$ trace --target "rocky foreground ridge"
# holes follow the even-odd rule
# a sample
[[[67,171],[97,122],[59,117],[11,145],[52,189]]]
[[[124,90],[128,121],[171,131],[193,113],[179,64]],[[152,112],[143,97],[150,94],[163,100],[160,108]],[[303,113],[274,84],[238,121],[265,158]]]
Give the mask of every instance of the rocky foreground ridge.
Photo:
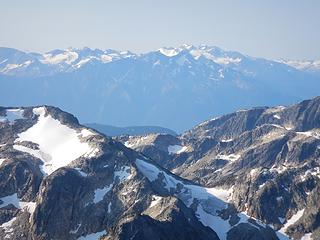
[[[320,167],[319,163],[320,151],[320,96],[289,107],[280,106],[276,107],[261,107],[248,110],[242,110],[206,121],[177,137],[163,134],[152,134],[138,137],[130,136],[123,136],[117,139],[121,141],[127,146],[147,156],[163,167],[182,177],[209,188],[220,187],[232,190],[230,201],[238,212],[243,212],[252,217],[258,219],[288,236],[298,239],[304,236],[319,240],[319,187]]]
[[[319,200],[319,124],[319,97],[291,107],[260,108],[238,112],[205,122],[177,137],[163,134],[132,137],[125,136],[114,139],[107,137],[92,129],[80,125],[75,117],[54,107],[44,106],[21,108],[0,108],[0,239],[210,239],[278,239],[319,237],[318,228]]]

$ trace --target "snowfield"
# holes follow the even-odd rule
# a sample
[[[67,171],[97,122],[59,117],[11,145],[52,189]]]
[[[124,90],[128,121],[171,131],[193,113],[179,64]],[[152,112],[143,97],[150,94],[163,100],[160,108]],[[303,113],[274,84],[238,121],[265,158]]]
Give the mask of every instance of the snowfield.
[[[206,188],[198,185],[188,184],[177,178],[173,175],[167,173],[151,163],[140,159],[136,159],[136,165],[138,169],[148,180],[152,182],[161,178],[165,188],[169,191],[174,192],[174,195],[182,201],[188,207],[195,203],[198,203],[197,209],[195,213],[200,222],[204,225],[209,227],[217,233],[218,237],[222,240],[226,240],[228,231],[234,227],[230,225],[229,221],[222,219],[219,215],[219,211],[228,208],[228,203],[231,199],[233,188],[228,189],[214,188]],[[238,214],[240,221],[235,226],[241,223],[247,223],[258,228],[265,228],[266,225],[258,221],[254,224],[248,221],[251,217],[243,212]],[[289,239],[283,232],[277,232],[278,237],[282,239]],[[150,207],[154,206],[159,202],[159,198],[155,198]]]
[[[82,130],[80,134],[75,130],[63,124],[59,121],[51,117],[50,114],[45,115],[46,112],[45,107],[33,108],[33,114],[38,115],[38,122],[24,132],[20,133],[15,141],[14,149],[29,153],[35,157],[40,158],[44,163],[42,170],[46,174],[50,174],[57,169],[69,164],[74,160],[86,154],[88,156],[93,157],[92,153],[98,152],[87,143],[81,140],[81,137],[88,136],[92,134],[90,130]],[[38,144],[39,149],[32,149],[18,144],[25,141]]]

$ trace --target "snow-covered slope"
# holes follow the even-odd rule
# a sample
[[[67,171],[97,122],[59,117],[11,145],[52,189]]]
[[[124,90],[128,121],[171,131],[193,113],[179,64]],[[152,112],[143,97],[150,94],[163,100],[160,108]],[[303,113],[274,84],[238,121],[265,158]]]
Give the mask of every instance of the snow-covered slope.
[[[84,139],[89,136],[94,134],[91,130],[83,129],[80,133],[55,119],[49,114],[47,114],[45,107],[33,108],[33,113],[39,117],[37,123],[30,128],[23,132],[18,134],[18,137],[15,141],[14,149],[21,151],[26,152],[40,159],[44,162],[43,170],[47,175],[59,168],[67,165],[76,159],[82,156],[89,157],[94,157],[98,150],[90,146]],[[18,144],[23,142],[30,142],[38,145],[38,149],[34,149]]]

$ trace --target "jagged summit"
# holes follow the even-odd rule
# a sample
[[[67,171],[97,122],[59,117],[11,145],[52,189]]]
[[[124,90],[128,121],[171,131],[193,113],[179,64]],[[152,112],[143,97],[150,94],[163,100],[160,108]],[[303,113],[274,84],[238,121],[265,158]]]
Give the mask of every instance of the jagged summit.
[[[163,168],[152,160],[118,142],[80,125],[74,116],[54,107],[47,106],[12,108],[0,107],[0,239],[7,239],[106,239],[213,239],[236,239],[239,231],[246,236],[254,236],[261,239],[276,239],[276,236],[285,236],[280,232],[276,232],[259,221],[251,218],[244,212],[237,213],[231,203],[232,188],[212,187],[208,188],[184,179]],[[172,147],[172,155],[186,150]]]

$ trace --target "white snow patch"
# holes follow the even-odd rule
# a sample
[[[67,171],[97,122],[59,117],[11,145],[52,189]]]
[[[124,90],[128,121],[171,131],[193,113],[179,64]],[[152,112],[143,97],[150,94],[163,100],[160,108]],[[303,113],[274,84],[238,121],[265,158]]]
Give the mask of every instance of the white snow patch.
[[[35,210],[36,206],[36,202],[20,202],[20,204],[21,208],[29,212],[30,213],[29,222],[31,222],[33,214]]]
[[[233,64],[238,64],[240,63],[242,59],[240,58],[223,57],[218,57],[218,58],[213,59],[214,62],[218,64],[224,65]]]
[[[107,233],[106,230],[103,231],[95,233],[87,234],[89,235],[79,237],[78,240],[95,240],[99,239],[99,238]]]
[[[30,214],[30,216],[29,221],[30,221],[36,207],[36,202],[29,202],[19,201],[21,200],[17,197],[17,193],[14,193],[14,194],[0,198],[0,200],[4,203],[0,204],[0,208],[7,206],[10,204],[14,205],[15,207],[19,209],[23,209],[29,212]]]
[[[15,216],[14,218],[13,218],[9,221],[4,223],[1,225],[0,226],[1,229],[2,227],[5,233],[5,239],[10,239],[12,234],[14,230],[12,227],[12,224],[15,222],[16,218]]]
[[[218,216],[217,216],[210,214],[203,210],[202,206],[198,206],[196,213],[196,215],[201,222],[204,226],[207,226],[214,230],[217,234],[220,240],[221,239],[226,239],[227,233],[230,229],[231,227],[228,221],[229,220],[224,220]]]
[[[281,196],[276,198],[277,202],[279,202],[283,201],[283,197]]]
[[[282,225],[284,223],[286,219],[281,217],[278,217],[278,218]]]
[[[77,170],[80,174],[81,176],[86,177],[88,176],[88,174],[84,172],[79,168],[75,168],[75,170]]]
[[[20,209],[21,208],[19,200],[17,196],[17,193],[14,193],[14,194],[0,198],[0,200],[4,203],[0,204],[0,208],[4,207],[10,204],[13,204],[15,207]]]
[[[156,205],[160,202],[163,197],[154,195],[153,194],[151,203],[149,207],[150,208]]]
[[[301,239],[302,240],[311,240],[314,238],[311,238],[312,233],[308,233],[304,235]]]
[[[43,170],[46,174],[50,174],[57,169],[67,165],[76,159],[84,155],[92,152],[94,150],[85,142],[81,142],[75,129],[72,129],[66,125],[64,125],[59,121],[53,118],[49,114],[45,116],[45,107],[33,108],[33,113],[39,115],[37,123],[24,132],[20,133],[15,141],[17,143],[27,141],[35,143],[39,145],[39,150],[35,150],[17,145],[13,146],[18,150],[27,152],[36,157],[40,158],[44,163]]]
[[[32,62],[33,61],[29,60],[25,62],[20,64],[7,64],[4,68],[0,70],[0,72],[5,73],[10,73],[11,70],[14,70],[18,68],[25,68],[29,66]]]
[[[70,230],[71,235],[72,234],[76,234],[80,228],[82,224],[80,224],[82,223],[78,224],[76,229],[72,230]]]
[[[78,68],[78,69],[82,67],[84,65],[91,61],[93,58],[94,57],[88,57],[88,58],[80,60],[77,64],[74,65],[74,67]]]
[[[161,175],[163,175],[163,181],[167,189],[170,190],[170,188],[176,189],[177,185],[183,186],[184,190],[181,190],[181,194],[185,196],[181,197],[184,198],[183,200],[187,206],[191,205],[194,198],[201,199],[210,200],[214,200],[217,207],[225,208],[225,203],[222,201],[227,201],[232,191],[232,188],[229,188],[228,190],[216,188],[207,188],[200,186],[196,185],[186,184],[180,180],[178,180],[173,176],[161,170],[154,165],[143,160],[136,159],[136,164],[139,170],[151,181],[155,181]]]
[[[111,207],[112,203],[110,202],[109,201],[108,208],[108,213],[111,213]]]
[[[75,52],[70,51],[66,51],[66,52],[54,55],[50,54],[52,53],[46,54],[44,54],[42,59],[40,61],[45,64],[50,64],[54,65],[55,64],[59,64],[63,62],[67,64],[70,64],[78,59],[78,54]]]
[[[112,61],[113,60],[112,56],[103,54],[103,55],[100,56],[102,62],[104,63],[108,63]]]
[[[222,139],[219,141],[224,142],[232,142],[233,141],[232,137],[231,139]]]
[[[127,148],[131,148],[134,149],[140,146],[148,145],[153,144],[152,141],[154,140],[155,136],[156,135],[145,135],[147,136],[139,137],[129,137],[129,140],[124,143],[124,144]]]
[[[176,190],[179,185],[179,191],[175,191],[175,196],[184,202],[187,207],[190,207],[195,199],[199,203],[197,207],[196,215],[202,224],[209,227],[215,231],[220,239],[226,239],[227,232],[232,228],[228,221],[220,218],[217,211],[227,208],[227,204],[230,200],[232,195],[233,187],[228,189],[208,188],[196,185],[187,184],[182,181],[177,179],[171,174],[167,173],[150,163],[144,160],[136,159],[136,164],[139,171],[151,181],[158,179],[162,174],[162,180],[168,190]],[[257,226],[247,221],[250,217],[243,213],[239,213],[240,221],[238,224],[242,222],[250,224],[255,227]],[[255,219],[257,224],[265,228],[265,224],[262,223]],[[283,239],[283,234],[277,232],[277,235]],[[158,200],[154,199],[155,203],[150,205],[154,206]]]
[[[303,209],[301,210],[300,210],[289,219],[288,219],[286,223],[279,231],[281,233],[286,235],[286,231],[288,227],[292,225],[299,220],[302,216],[304,212],[304,209]]]
[[[160,48],[158,51],[162,54],[168,57],[172,57],[177,55],[181,52],[180,51],[179,49],[171,48]]]
[[[169,154],[179,154],[186,151],[187,149],[187,147],[186,146],[176,145],[170,145],[169,144],[168,149]]]
[[[283,165],[273,165],[270,169],[271,172],[275,172],[279,174],[281,174],[287,170],[288,168],[287,166]]]
[[[16,120],[18,119],[22,119],[24,118],[23,116],[24,110],[22,109],[7,109],[6,112],[6,116],[4,117],[0,116],[0,122],[8,122],[12,123]]]
[[[119,181],[122,182],[125,180],[129,180],[134,176],[131,174],[131,170],[129,166],[122,166],[121,170],[117,171],[114,172],[114,179],[119,178]]]
[[[263,183],[257,187],[259,188],[257,189],[262,189],[266,184],[267,183]]]
[[[4,159],[0,158],[0,167],[2,164],[6,159]]]
[[[220,155],[220,154],[216,156],[216,158],[225,160],[230,161],[235,161],[240,159],[241,157],[241,155],[237,154],[223,155],[224,154]]]
[[[295,133],[302,135],[309,137],[312,137],[318,139],[320,139],[320,131],[318,130],[310,130],[312,131],[298,132]]]
[[[99,188],[95,190],[94,195],[94,199],[93,201],[95,204],[103,200],[103,197],[112,189],[113,185],[114,184],[111,184],[101,189],[99,189]]]
[[[277,114],[273,115],[273,117],[277,119],[281,119],[281,117]]]
[[[259,171],[259,169],[257,168],[255,168],[251,170],[250,173],[251,178],[252,177],[256,175]]]
[[[85,138],[96,134],[90,130],[84,128],[83,130],[82,128],[80,135],[81,133],[81,137]]]

